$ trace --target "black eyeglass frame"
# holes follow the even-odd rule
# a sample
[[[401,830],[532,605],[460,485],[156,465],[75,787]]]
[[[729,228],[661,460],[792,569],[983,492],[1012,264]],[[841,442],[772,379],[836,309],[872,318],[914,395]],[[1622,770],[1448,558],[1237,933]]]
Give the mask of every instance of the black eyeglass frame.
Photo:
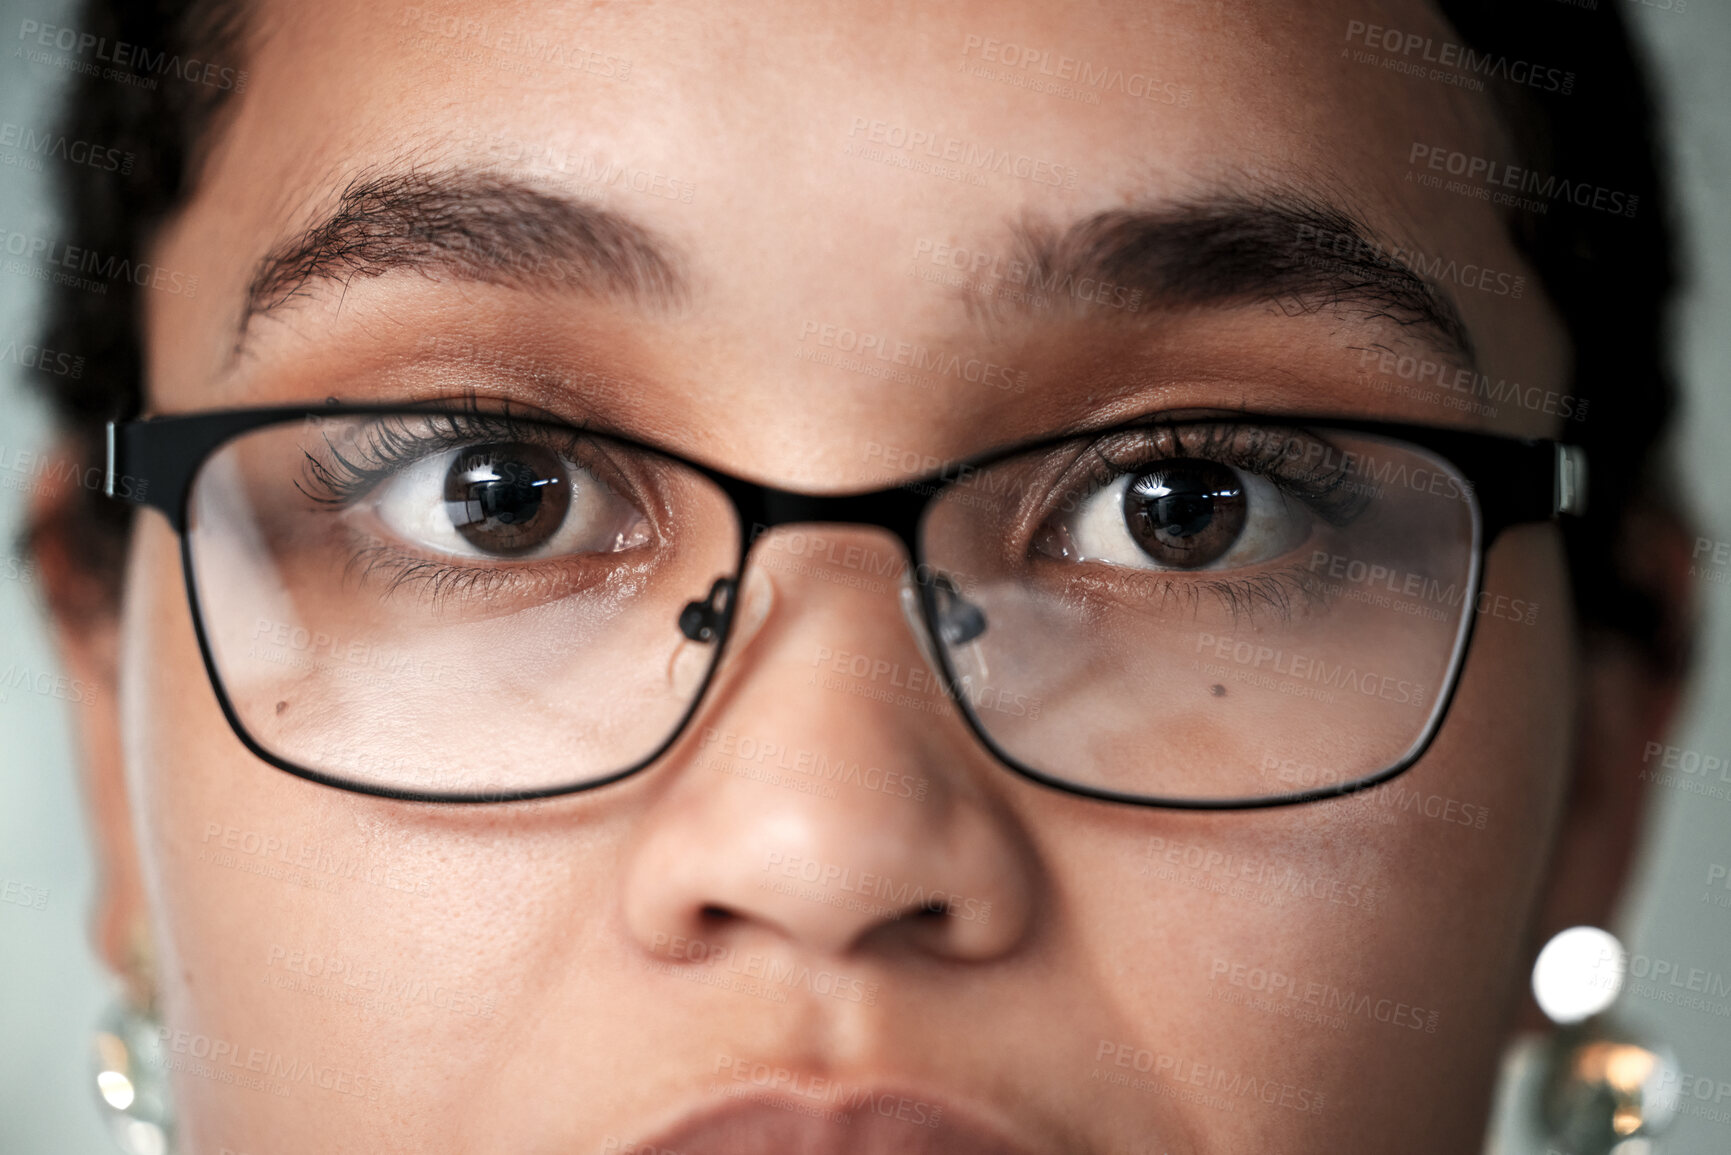
[[[688,708],[662,744],[631,767],[580,784],[520,791],[466,792],[417,791],[356,783],[289,762],[260,745],[244,726],[222,683],[200,610],[188,528],[189,501],[196,477],[210,457],[230,440],[272,425],[351,417],[486,417],[487,411],[436,403],[384,405],[328,404],[219,410],[108,423],[104,494],[163,512],[178,537],[191,618],[211,685],[231,729],[253,755],[282,771],[334,788],[406,801],[473,804],[525,801],[583,792],[619,781],[653,764],[688,730],[719,668],[731,630],[733,602],[756,538],[771,528],[794,524],[840,524],[881,528],[898,537],[907,553],[927,635],[928,657],[939,664],[940,684],[979,743],[1006,768],[1035,783],[1070,794],[1127,805],[1180,810],[1243,810],[1288,806],[1340,797],[1381,784],[1406,771],[1423,756],[1447,717],[1472,638],[1485,554],[1504,528],[1582,514],[1585,510],[1586,457],[1581,447],[1554,441],[1349,417],[1247,414],[1173,419],[1155,413],[1097,429],[1081,428],[993,449],[893,486],[855,494],[817,495],[751,482],[657,446],[602,429],[572,429],[663,457],[705,476],[729,496],[741,536],[732,574],[714,582],[706,601],[689,603],[677,624],[693,640],[716,643],[708,668]],[[1161,798],[1079,785],[1024,765],[997,745],[961,690],[944,641],[941,597],[958,593],[923,557],[919,530],[925,514],[948,488],[1005,459],[1086,437],[1103,438],[1126,431],[1225,421],[1299,430],[1314,426],[1408,442],[1441,457],[1464,477],[1479,523],[1478,546],[1464,603],[1468,620],[1439,709],[1417,747],[1396,765],[1347,783],[1264,797],[1225,799]],[[557,419],[524,417],[538,424],[559,425]]]

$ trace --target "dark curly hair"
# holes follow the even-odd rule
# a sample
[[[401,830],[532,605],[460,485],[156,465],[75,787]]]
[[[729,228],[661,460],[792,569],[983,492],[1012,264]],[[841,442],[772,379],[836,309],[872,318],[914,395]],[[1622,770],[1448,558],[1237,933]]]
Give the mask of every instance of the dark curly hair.
[[[1656,594],[1640,585],[1631,557],[1642,519],[1672,515],[1658,449],[1677,405],[1666,318],[1677,275],[1671,202],[1658,142],[1651,90],[1617,5],[1606,0],[1589,9],[1547,0],[1436,0],[1463,40],[1479,52],[1564,64],[1578,79],[1567,94],[1491,80],[1490,89],[1522,160],[1532,169],[1620,190],[1640,198],[1633,218],[1554,201],[1546,214],[1510,213],[1507,226],[1567,324],[1575,366],[1572,392],[1590,403],[1590,420],[1570,424],[1568,435],[1586,449],[1593,482],[1588,516],[1566,526],[1566,543],[1580,623],[1630,638],[1661,669],[1674,670],[1684,663],[1686,641]],[[199,174],[201,152],[234,89],[167,77],[148,90],[85,74],[74,82],[62,125],[67,138],[102,142],[136,155],[130,171],[83,170],[62,176],[59,191],[71,240],[98,251],[139,262],[160,225],[183,204]],[[54,288],[44,345],[84,355],[83,377],[39,377],[79,463],[100,462],[104,421],[135,414],[142,405],[142,333],[139,289],[122,278],[103,296],[62,285]],[[238,66],[245,56],[245,12],[238,0],[89,0],[78,21],[81,32]],[[36,523],[27,532],[27,547],[39,547],[51,531],[99,592],[82,611],[104,613],[116,604],[132,508],[79,488],[55,528]]]

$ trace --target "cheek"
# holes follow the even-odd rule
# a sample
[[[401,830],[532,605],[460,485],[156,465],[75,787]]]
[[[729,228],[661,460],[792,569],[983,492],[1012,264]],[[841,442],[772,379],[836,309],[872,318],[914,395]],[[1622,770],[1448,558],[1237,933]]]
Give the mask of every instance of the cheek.
[[[390,858],[376,853],[328,793],[260,764],[234,738],[209,687],[190,621],[173,537],[156,517],[141,518],[130,570],[123,642],[122,705],[128,780],[151,907],[165,1048],[178,1107],[200,1140],[232,1147],[262,1140],[265,1127],[307,1141],[332,1125],[352,1125],[387,1070],[360,1045],[352,1009],[278,987],[286,977],[338,984],[349,930],[399,925],[409,913],[396,893],[355,880]]]
[[[1446,871],[1451,891],[1467,901],[1462,914],[1481,908],[1505,910],[1509,917],[1523,919],[1530,913],[1560,819],[1573,755],[1578,668],[1572,605],[1560,543],[1553,528],[1536,526],[1508,531],[1493,549],[1476,613],[1475,633],[1453,704],[1433,747],[1409,776],[1411,790],[1478,804],[1484,812],[1484,830],[1477,829],[1477,811],[1467,849],[1456,851],[1446,839],[1438,842],[1429,865]],[[1446,821],[1422,824],[1434,833],[1445,833]]]
[[[583,918],[604,907],[605,847],[572,851],[569,812],[543,824],[476,815],[431,816],[421,807],[341,792],[301,780],[258,761],[234,737],[210,689],[189,616],[173,536],[156,517],[141,519],[129,580],[122,662],[127,775],[152,913],[160,1003],[177,1106],[199,1149],[335,1149],[389,1125],[406,1102],[450,1085],[449,1104],[463,1102],[457,1087],[481,1085],[513,1055],[533,1054],[535,1048],[501,1034],[522,1016],[524,992],[555,963],[569,968]]]
[[[1031,829],[1047,832],[1046,860],[1067,866],[1056,881],[1087,972],[1103,976],[1101,1038],[1147,1048],[1168,1079],[1186,1062],[1297,1086],[1323,1098],[1327,1108],[1304,1123],[1346,1149],[1420,1124],[1443,1136],[1481,1117],[1477,1109],[1525,982],[1526,937],[1566,790],[1573,697],[1571,610],[1553,530],[1511,531],[1498,543],[1487,573],[1487,599],[1453,704],[1435,741],[1414,768],[1380,788],[1331,802],[1257,814],[1148,814],[1123,821],[1113,838],[1072,844],[1060,820],[1028,818]],[[1244,1127],[1247,1148],[1260,1127],[1298,1126],[1297,1117],[1278,1110],[1223,1124]],[[1494,599],[1499,595],[1538,606],[1531,623]],[[1481,1137],[1460,1135],[1462,1150]]]

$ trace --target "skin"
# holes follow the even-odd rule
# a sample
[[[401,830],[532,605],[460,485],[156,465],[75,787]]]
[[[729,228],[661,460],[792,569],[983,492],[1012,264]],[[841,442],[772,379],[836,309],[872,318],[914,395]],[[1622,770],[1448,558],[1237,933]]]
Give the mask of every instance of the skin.
[[[1220,815],[1118,807],[1053,792],[1004,772],[953,717],[834,692],[808,680],[818,646],[923,666],[894,597],[797,572],[784,529],[759,546],[743,598],[747,621],[699,718],[654,768],[603,790],[543,802],[463,809],[371,798],[298,780],[252,759],[221,716],[198,656],[171,530],[141,514],[117,618],[62,622],[72,672],[105,688],[86,738],[90,795],[105,854],[99,938],[114,970],[153,993],[169,1028],[349,1072],[341,1089],[296,1082],[285,1097],[182,1073],[173,1082],[185,1151],[602,1151],[644,1140],[727,1086],[721,1056],[957,1104],[1042,1152],[1476,1151],[1500,1049],[1524,1015],[1532,953],[1557,928],[1607,919],[1638,819],[1639,745],[1662,728],[1676,691],[1616,645],[1575,635],[1558,531],[1544,524],[1507,531],[1489,554],[1485,588],[1541,607],[1533,624],[1483,616],[1448,720],[1404,786],[1486,809],[1485,829],[1340,803]],[[1418,349],[1402,333],[1350,309],[1163,309],[1130,327],[1067,314],[976,329],[964,300],[905,275],[916,239],[993,248],[1001,219],[1067,222],[1096,212],[1273,180],[1344,198],[1385,236],[1536,280],[1488,204],[1404,182],[1414,140],[1509,156],[1485,97],[1339,59],[1340,30],[1356,19],[1448,38],[1440,19],[1419,4],[1017,4],[921,6],[542,6],[508,16],[463,4],[445,9],[632,59],[629,83],[547,68],[537,79],[429,50],[395,7],[316,2],[261,7],[241,97],[185,212],[162,233],[154,262],[200,276],[197,297],[147,294],[149,410],[450,395],[449,382],[408,371],[416,338],[435,331],[630,383],[597,403],[617,427],[739,474],[788,487],[839,491],[893,482],[870,442],[949,460],[1082,421],[1168,409],[1318,410],[1529,435],[1556,435],[1555,418],[1510,406],[1484,419],[1360,385],[1360,348]],[[232,357],[240,301],[257,262],[367,166],[417,155],[473,164],[476,132],[595,156],[694,182],[690,204],[608,188],[601,197],[671,242],[692,289],[669,311],[399,273],[324,290],[251,328],[245,356]],[[1027,370],[1034,387],[1016,397],[958,382],[908,403],[887,383],[794,358],[808,320],[966,349]],[[1082,175],[1073,189],[999,177],[960,185],[842,154],[858,114],[1063,159]],[[1195,94],[1183,107],[1109,93],[1092,106],[967,75],[955,66],[971,33],[1143,70]],[[923,803],[848,786],[831,799],[711,771],[704,727],[900,770],[930,784]],[[990,920],[859,912],[761,888],[771,852],[934,884],[991,905]],[[1452,289],[1487,373],[1566,392],[1569,364],[1561,323],[1536,290],[1518,300]],[[1435,1033],[1351,1017],[1340,1031],[1221,1000],[1222,959],[1436,1011]],[[1271,859],[1356,889],[1361,901],[1270,905],[1156,877],[1150,845]],[[872,1004],[797,992],[782,1003],[688,979],[710,973],[669,946],[677,935],[876,986]],[[1095,1077],[1151,1075],[1116,1061],[1137,1049],[1300,1088],[1325,1106],[1310,1113],[1246,1099],[1230,1110]],[[314,954],[455,993],[387,1014],[291,987]],[[213,852],[250,834],[364,866],[324,890],[217,864]],[[573,417],[583,399],[487,380],[468,384]],[[884,533],[836,529],[829,536],[875,560],[898,548]],[[523,173],[555,190],[577,182],[545,167]]]

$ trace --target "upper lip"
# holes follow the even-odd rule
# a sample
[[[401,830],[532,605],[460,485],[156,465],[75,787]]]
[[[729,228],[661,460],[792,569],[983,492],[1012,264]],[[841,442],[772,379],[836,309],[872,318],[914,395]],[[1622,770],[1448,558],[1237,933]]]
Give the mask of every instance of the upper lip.
[[[1025,1148],[969,1112],[932,1095],[900,1088],[849,1086],[836,1093],[808,1097],[752,1090],[751,1097],[697,1110],[661,1134],[640,1143],[640,1148],[670,1155],[1031,1155]]]

